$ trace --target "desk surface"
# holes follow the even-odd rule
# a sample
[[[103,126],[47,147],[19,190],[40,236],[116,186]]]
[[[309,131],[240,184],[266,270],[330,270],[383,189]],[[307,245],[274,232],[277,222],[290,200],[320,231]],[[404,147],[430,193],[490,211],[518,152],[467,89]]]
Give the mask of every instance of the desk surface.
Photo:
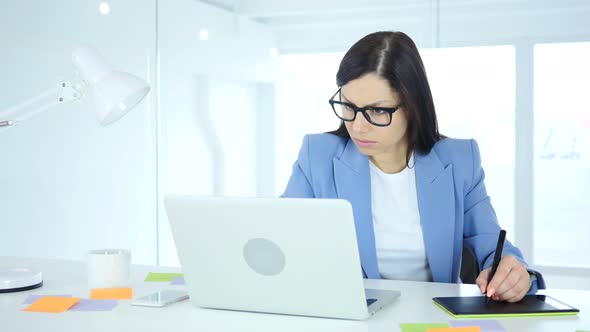
[[[0,257],[0,266],[29,266],[38,268],[43,272],[44,286],[38,289],[18,293],[0,294],[0,323],[3,331],[143,331],[274,331],[325,331],[354,332],[383,331],[392,332],[399,331],[399,323],[414,323],[447,322],[454,319],[433,304],[431,298],[438,296],[467,296],[480,295],[476,285],[468,285],[382,280],[367,280],[366,285],[372,288],[401,290],[402,295],[395,303],[383,309],[365,322],[239,312],[195,308],[187,300],[161,308],[154,308],[131,306],[129,301],[123,301],[111,312],[67,312],[59,314],[36,313],[20,311],[25,307],[21,304],[29,294],[71,294],[76,297],[89,298],[89,291],[86,284],[86,269],[85,262],[43,259]],[[549,289],[543,292],[582,310],[578,316],[563,317],[507,318],[498,320],[508,331],[563,331],[590,330],[590,291],[564,290]],[[132,266],[132,284],[135,298],[160,289],[184,289],[186,286],[172,286],[167,283],[143,282],[147,272],[179,272],[174,268],[147,266]]]

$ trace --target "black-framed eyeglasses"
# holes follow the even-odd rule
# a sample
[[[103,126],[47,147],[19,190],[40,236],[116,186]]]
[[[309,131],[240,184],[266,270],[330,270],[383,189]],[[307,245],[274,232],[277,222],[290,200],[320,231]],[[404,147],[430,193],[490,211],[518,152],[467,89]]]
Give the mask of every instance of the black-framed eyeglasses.
[[[353,104],[333,99],[342,91],[340,89],[330,98],[329,102],[336,116],[344,121],[351,122],[355,120],[357,113],[361,112],[367,121],[375,126],[384,127],[389,126],[391,123],[393,113],[403,106],[403,103],[395,107],[390,108],[370,106],[364,107],[358,107]]]

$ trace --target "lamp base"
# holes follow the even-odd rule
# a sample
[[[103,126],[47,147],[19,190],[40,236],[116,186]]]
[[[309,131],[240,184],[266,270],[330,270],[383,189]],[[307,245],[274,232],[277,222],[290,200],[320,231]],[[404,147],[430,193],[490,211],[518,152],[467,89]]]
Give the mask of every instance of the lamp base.
[[[18,267],[12,268],[0,267],[0,293],[7,293],[25,291],[41,287],[43,283],[42,274],[40,271],[28,268]]]

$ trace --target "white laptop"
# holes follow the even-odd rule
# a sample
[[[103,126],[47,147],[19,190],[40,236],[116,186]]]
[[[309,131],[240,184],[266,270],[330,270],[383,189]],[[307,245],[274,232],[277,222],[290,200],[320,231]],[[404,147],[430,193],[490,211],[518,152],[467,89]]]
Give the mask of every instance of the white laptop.
[[[192,303],[198,307],[272,313],[363,320],[399,296],[400,292],[368,289],[364,288],[351,205],[346,200],[328,199],[249,198],[166,196],[165,204],[176,247]]]

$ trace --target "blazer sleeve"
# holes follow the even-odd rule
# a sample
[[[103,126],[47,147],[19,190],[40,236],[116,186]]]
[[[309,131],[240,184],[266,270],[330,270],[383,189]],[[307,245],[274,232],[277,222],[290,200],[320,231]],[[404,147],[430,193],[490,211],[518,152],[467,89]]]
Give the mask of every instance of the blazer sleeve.
[[[284,193],[279,197],[292,198],[315,198],[311,183],[311,178],[309,154],[309,136],[305,135],[299,154],[298,158],[293,166],[293,170]]]
[[[492,266],[498,236],[500,229],[495,212],[491,204],[490,198],[487,193],[484,183],[485,174],[481,165],[481,158],[478,146],[475,140],[471,140],[472,164],[471,181],[470,185],[465,193],[464,204],[464,244],[473,251],[479,263],[480,271]],[[506,241],[503,249],[502,256],[512,255],[523,264],[527,265],[523,258],[521,251],[508,241]],[[539,289],[545,288],[545,283],[541,273],[527,268],[530,272],[535,274],[536,280],[532,282],[529,293],[532,293]]]

